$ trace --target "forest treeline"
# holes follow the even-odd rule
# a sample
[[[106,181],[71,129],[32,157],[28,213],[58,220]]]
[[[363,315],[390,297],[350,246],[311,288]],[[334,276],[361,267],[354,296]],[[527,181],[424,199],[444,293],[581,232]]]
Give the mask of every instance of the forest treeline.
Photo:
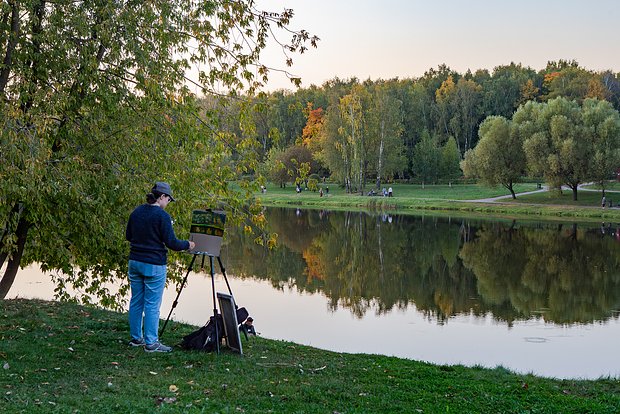
[[[459,73],[444,65],[429,70],[419,78],[382,80],[332,79],[320,86],[264,93],[249,99],[220,101],[204,99],[204,107],[225,107],[218,116],[218,127],[236,139],[253,138],[259,147],[256,172],[281,185],[294,181],[313,184],[322,177],[329,176],[352,192],[363,191],[366,186],[392,180],[402,180],[429,183],[454,180],[463,176],[462,161],[481,140],[480,125],[488,119],[487,132],[498,144],[470,159],[467,175],[485,179],[491,184],[511,185],[515,172],[507,178],[483,165],[474,168],[474,157],[479,164],[484,157],[498,158],[500,153],[517,156],[517,176],[532,174],[544,178],[552,185],[567,183],[565,167],[556,165],[555,175],[548,176],[544,159],[553,158],[557,164],[572,151],[572,163],[580,150],[581,157],[593,161],[593,149],[569,144],[566,139],[579,141],[586,128],[599,128],[592,119],[589,126],[584,125],[584,113],[576,114],[571,121],[577,128],[563,128],[548,119],[546,129],[526,126],[545,121],[533,118],[532,111],[542,110],[550,102],[561,98],[550,117],[570,118],[575,111],[585,111],[584,102],[605,102],[606,107],[599,109],[613,118],[620,107],[620,74],[609,71],[598,72],[581,67],[576,61],[551,61],[541,71],[513,63],[488,70],[484,69]],[[612,175],[618,160],[618,132],[608,127],[607,152],[598,156],[606,161],[603,176]],[[522,121],[518,137],[511,136],[510,127],[504,131],[497,125],[498,117],[510,123],[516,111],[527,103],[543,105],[529,107],[529,118]],[[530,145],[529,155],[539,154],[540,160],[523,153],[523,143],[537,133],[538,141]],[[504,160],[495,169],[502,169],[512,160]],[[570,184],[590,178],[583,176],[579,179],[569,178]],[[541,135],[551,141],[543,145]],[[561,142],[552,143],[559,133]]]

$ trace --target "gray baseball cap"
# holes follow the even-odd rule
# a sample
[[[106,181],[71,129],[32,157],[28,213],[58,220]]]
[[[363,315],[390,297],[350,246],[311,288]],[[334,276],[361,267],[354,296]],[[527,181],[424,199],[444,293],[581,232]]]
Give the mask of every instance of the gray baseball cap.
[[[175,201],[174,196],[173,198],[172,190],[169,184],[165,182],[156,182],[154,186],[151,191],[157,191],[166,195],[170,196],[171,201]]]

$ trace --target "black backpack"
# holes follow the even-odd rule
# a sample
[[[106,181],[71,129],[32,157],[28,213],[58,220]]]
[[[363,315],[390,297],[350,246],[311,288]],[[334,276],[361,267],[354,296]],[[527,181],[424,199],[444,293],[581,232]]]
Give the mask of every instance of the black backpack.
[[[221,314],[217,314],[217,319],[212,315],[206,325],[184,337],[180,345],[181,348],[188,350],[199,350],[209,352],[216,350],[216,343],[221,345],[224,334],[224,329],[223,320]],[[215,328],[217,322],[217,340],[216,337],[216,330]]]

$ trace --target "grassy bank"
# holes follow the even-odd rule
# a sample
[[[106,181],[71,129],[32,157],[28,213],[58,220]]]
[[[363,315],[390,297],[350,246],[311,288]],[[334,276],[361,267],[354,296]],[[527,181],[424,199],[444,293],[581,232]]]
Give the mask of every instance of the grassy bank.
[[[70,304],[25,300],[0,300],[0,362],[3,367],[0,373],[0,412],[15,413],[81,412],[112,413],[194,412],[217,413],[558,413],[617,413],[620,406],[620,381],[613,379],[592,381],[556,380],[513,374],[503,369],[466,368],[461,366],[440,366],[383,356],[340,354],[279,341],[256,338],[244,343],[244,357],[225,351],[218,355],[176,350],[171,354],[151,354],[125,345],[129,337],[126,315]],[[195,327],[172,322],[164,338],[169,343],[177,342]]]
[[[508,195],[508,191],[500,187],[490,188],[477,185],[431,185],[393,184],[394,197],[371,196],[355,194],[346,194],[338,185],[322,184],[323,188],[329,187],[329,191],[321,197],[318,192],[306,191],[297,194],[294,187],[290,186],[283,188],[273,185],[268,185],[266,194],[256,194],[266,206],[291,206],[333,209],[356,209],[397,211],[401,213],[445,212],[449,213],[490,215],[500,217],[555,219],[589,221],[620,221],[620,208],[604,209],[600,207],[601,194],[595,191],[579,191],[577,201],[572,201],[572,194],[568,191],[558,194],[554,192],[544,192],[535,194],[518,196],[516,200],[509,198],[491,202],[484,202],[479,200]],[[536,184],[518,184],[516,192],[536,191]],[[620,203],[620,193],[616,200]],[[608,197],[614,197],[611,192]]]

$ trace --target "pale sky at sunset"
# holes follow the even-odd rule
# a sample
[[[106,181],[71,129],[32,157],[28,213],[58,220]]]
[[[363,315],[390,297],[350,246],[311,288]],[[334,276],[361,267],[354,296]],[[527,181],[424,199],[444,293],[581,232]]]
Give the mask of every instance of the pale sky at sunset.
[[[294,57],[294,66],[290,71],[302,78],[303,86],[318,85],[337,76],[344,79],[356,76],[359,80],[420,77],[426,71],[443,63],[460,73],[483,68],[491,70],[496,66],[516,62],[540,71],[549,60],[574,59],[587,69],[598,71],[609,69],[620,73],[620,1],[616,0],[346,0],[256,0],[257,8],[272,11],[280,11],[285,7],[294,9],[295,15],[291,27],[295,29],[304,28],[321,39],[318,49],[311,49],[304,55]],[[286,88],[293,90],[294,86],[285,78],[274,73],[268,89]],[[273,49],[265,54],[265,62],[273,66],[284,67]]]

